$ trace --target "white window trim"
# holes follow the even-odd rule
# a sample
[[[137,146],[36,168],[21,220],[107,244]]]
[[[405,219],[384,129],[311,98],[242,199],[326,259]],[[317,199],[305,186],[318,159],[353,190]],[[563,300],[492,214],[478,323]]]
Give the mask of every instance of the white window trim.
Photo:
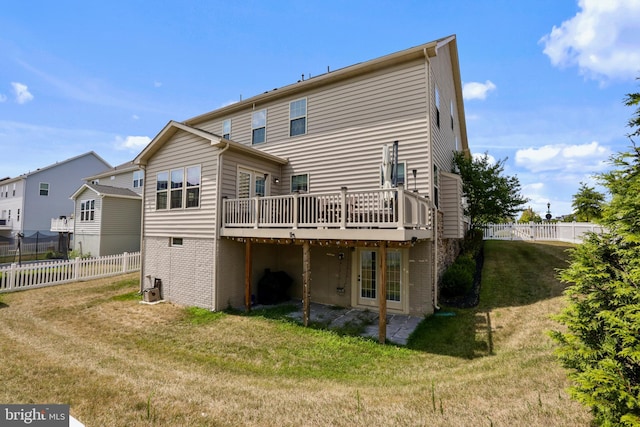
[[[95,199],[87,199],[85,200],[81,200],[80,209],[80,222],[90,222],[95,221]],[[86,207],[83,209],[83,205]]]
[[[269,178],[270,174],[261,170],[242,165],[238,165],[236,175],[236,197],[241,199],[240,190],[240,174],[243,173],[250,175],[249,188],[249,198],[256,197],[256,177],[265,177],[265,196],[269,196],[271,193],[271,183]]]
[[[308,102],[306,97],[296,99],[289,102],[289,127],[288,131],[289,133],[289,137],[296,137],[306,135],[308,128],[307,129],[308,122],[307,117],[308,119]],[[304,132],[300,134],[295,135],[291,135],[291,123],[295,120],[302,119],[300,118],[305,118]],[[291,108],[293,103],[301,101],[304,99],[305,103],[304,115],[300,115],[298,116],[292,117],[291,112],[292,114]]]
[[[174,168],[167,170],[161,170],[156,173],[155,195],[155,210],[171,210],[176,211],[188,209],[198,209],[201,207],[202,195],[202,164],[195,164],[178,168]],[[199,184],[196,186],[187,186],[188,177],[187,170],[193,168],[199,168]],[[194,188],[199,188],[198,195],[198,202],[197,206],[187,207],[187,191]],[[182,170],[182,186],[178,188],[171,188],[171,172]],[[182,191],[181,198],[181,206],[173,208],[171,206],[171,195],[172,191]],[[157,190],[158,174],[167,173],[167,189],[161,190]],[[158,194],[163,192],[167,192],[166,208],[160,208],[157,207]]]
[[[308,173],[298,173],[300,174],[295,174],[291,175],[289,182],[289,191],[293,193],[295,191],[302,191],[300,190],[293,190],[293,178],[296,176],[301,176],[306,175],[307,177],[306,184],[307,182],[307,188],[306,193],[310,192],[310,186],[311,188],[310,181],[310,174]]]
[[[50,192],[50,184],[46,182],[40,182],[39,185],[39,195],[41,196],[48,197]],[[42,189],[43,184],[46,185],[46,194],[42,194],[43,188]],[[15,192],[15,188],[14,191]],[[15,195],[15,193],[13,194]]]
[[[257,111],[252,111],[251,120],[251,144],[254,145],[258,145],[263,144],[267,142],[267,123],[268,119],[267,110],[265,107],[264,109],[256,110]],[[264,112],[264,125],[256,127],[254,127],[254,115],[257,113],[261,113],[259,112]],[[254,142],[253,135],[254,130],[261,129],[264,128],[264,140],[260,142]]]
[[[222,125],[222,130],[221,135],[222,133],[223,138],[230,140],[231,139],[232,123],[232,119],[228,118],[230,119],[227,119],[223,120]],[[225,126],[228,122],[228,132],[225,132]]]

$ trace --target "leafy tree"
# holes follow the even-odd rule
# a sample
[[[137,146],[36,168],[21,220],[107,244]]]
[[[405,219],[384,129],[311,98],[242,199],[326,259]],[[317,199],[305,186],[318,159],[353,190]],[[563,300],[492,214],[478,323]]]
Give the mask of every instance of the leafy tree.
[[[457,151],[454,155],[454,164],[461,176],[463,183],[463,190],[468,202],[468,206],[465,212],[470,218],[472,224],[493,223],[503,222],[507,219],[513,219],[528,200],[520,195],[521,186],[517,177],[503,175],[505,159],[497,161],[494,165],[490,163],[488,154],[474,159]]]
[[[611,201],[603,209],[601,221],[609,231],[601,235],[592,234],[583,244],[576,247],[570,255],[570,266],[560,272],[560,280],[571,284],[565,291],[569,299],[568,307],[558,316],[558,320],[567,327],[564,332],[554,331],[551,336],[559,343],[558,354],[565,367],[569,368],[572,384],[570,391],[573,397],[591,408],[597,422],[605,426],[640,426],[640,151],[629,134],[633,146],[630,152],[620,153],[612,158],[614,169],[598,176],[611,195]],[[640,96],[636,96],[631,106],[640,103]],[[635,113],[640,120],[640,110]]]
[[[522,214],[519,220],[519,222],[526,223],[531,222],[540,223],[542,222],[542,218],[530,207],[526,209],[525,209]]]
[[[584,221],[588,222],[592,220],[596,220],[600,218],[602,213],[602,209],[605,201],[605,195],[597,191],[592,187],[587,186],[587,184],[581,181],[579,190],[573,197],[572,207],[578,221]]]

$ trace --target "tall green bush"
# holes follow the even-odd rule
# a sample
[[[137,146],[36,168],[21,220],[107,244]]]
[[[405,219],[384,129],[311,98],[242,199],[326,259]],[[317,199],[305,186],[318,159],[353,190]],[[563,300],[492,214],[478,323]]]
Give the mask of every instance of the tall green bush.
[[[569,300],[568,306],[557,318],[567,329],[552,332],[552,337],[559,343],[558,354],[565,367],[570,369],[571,393],[574,398],[591,408],[596,421],[602,426],[640,426],[640,150],[633,144],[632,151],[619,154],[612,159],[614,170],[600,175],[601,181],[611,194],[611,201],[603,209],[602,221],[609,231],[601,236],[593,235],[571,252],[570,266],[560,272],[560,280],[571,285],[565,290]]]

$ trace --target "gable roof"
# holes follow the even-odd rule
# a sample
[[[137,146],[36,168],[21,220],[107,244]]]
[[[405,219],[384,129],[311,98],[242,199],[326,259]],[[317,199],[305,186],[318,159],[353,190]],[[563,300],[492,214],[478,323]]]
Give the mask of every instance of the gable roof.
[[[291,97],[303,92],[319,87],[329,85],[347,79],[420,58],[432,58],[437,56],[439,49],[446,45],[450,45],[451,64],[457,103],[458,118],[460,122],[460,135],[463,151],[468,151],[468,144],[459,63],[456,34],[371,60],[359,63],[326,73],[257,95],[203,114],[184,121],[184,125],[193,126],[217,118],[225,117],[259,103],[264,103],[285,97]]]
[[[104,178],[118,174],[139,170],[140,166],[132,162],[134,161],[128,161],[99,173],[82,179],[86,180],[90,180]]]
[[[114,187],[102,185],[97,184],[85,183],[70,197],[73,200],[77,199],[85,190],[93,191],[97,196],[102,197],[113,197],[118,198],[137,199],[141,199],[140,195],[131,190],[126,188]]]
[[[93,151],[89,151],[89,152],[76,156],[70,158],[44,167],[43,168],[39,168],[34,171],[30,171],[26,173],[20,175],[14,178],[7,178],[2,181],[7,183],[21,180],[49,169],[51,169],[78,159],[89,156],[93,156],[104,164],[106,168],[111,168],[111,165]]]
[[[211,146],[218,148],[228,147],[232,150],[240,152],[246,155],[264,159],[282,165],[287,164],[288,160],[224,138],[220,136],[210,132],[172,120],[159,133],[138,155],[132,162],[137,165],[146,165],[149,159],[167,142],[179,131],[184,131],[193,134],[210,141]]]

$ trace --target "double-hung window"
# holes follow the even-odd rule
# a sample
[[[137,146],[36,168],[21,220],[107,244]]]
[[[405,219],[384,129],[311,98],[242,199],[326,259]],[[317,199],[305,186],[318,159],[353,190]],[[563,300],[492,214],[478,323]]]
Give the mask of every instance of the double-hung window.
[[[297,192],[295,191],[304,192],[308,192],[308,188],[309,188],[308,184],[309,178],[308,174],[301,174],[299,175],[293,175],[291,178],[291,192]]]
[[[199,207],[200,194],[201,176],[201,170],[200,166],[186,167],[186,207],[189,208],[195,207]]]
[[[168,185],[169,173],[165,171],[157,173],[156,180],[156,209],[167,209],[168,189]]]
[[[437,87],[435,87],[435,102],[436,120],[436,124],[439,129],[440,127],[440,95],[439,91]]]
[[[223,138],[229,140],[231,137],[231,119],[227,119],[223,121],[222,132],[222,134]]]
[[[80,219],[82,222],[89,221],[93,221],[95,216],[95,200],[91,200],[81,201],[80,215]]]
[[[143,186],[144,180],[144,176],[143,171],[139,170],[140,171],[134,171],[133,174],[133,187],[136,188],[140,188]]]
[[[290,136],[294,136],[306,134],[306,120],[307,110],[306,106],[307,102],[306,98],[296,100],[290,102]]]
[[[49,183],[39,183],[39,195],[42,196],[48,196],[49,194]],[[14,196],[15,194],[15,188],[14,190]]]
[[[184,175],[184,169],[180,168],[181,169],[171,170],[171,177],[170,200],[170,208],[172,209],[183,208],[183,197]]]
[[[252,130],[252,144],[260,144],[266,142],[266,130],[267,110],[263,109],[258,111],[254,111],[252,114],[252,120],[251,124]]]

